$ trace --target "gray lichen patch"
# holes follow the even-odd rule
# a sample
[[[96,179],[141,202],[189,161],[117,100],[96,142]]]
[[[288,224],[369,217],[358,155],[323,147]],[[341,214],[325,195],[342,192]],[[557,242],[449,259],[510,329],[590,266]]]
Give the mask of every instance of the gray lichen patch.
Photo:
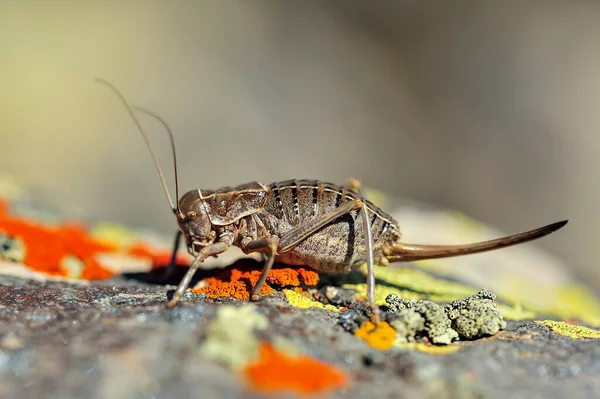
[[[391,322],[391,326],[395,328],[397,332],[397,336],[396,340],[399,342],[414,342],[419,333],[423,332],[425,328],[425,319],[417,312],[411,308],[406,308],[397,313],[398,318]]]
[[[445,312],[443,307],[431,301],[418,301],[413,305],[413,309],[419,313],[425,320],[425,330],[430,340],[436,344],[448,344],[458,339],[458,334],[451,327],[451,322]]]
[[[506,328],[506,323],[502,315],[496,306],[495,302],[496,296],[492,293],[483,289],[476,294],[466,298],[453,301],[446,305],[444,309],[452,323],[452,328],[456,330],[462,338],[469,339],[474,339],[494,335],[499,331]]]
[[[431,301],[420,300],[415,302],[402,299],[394,294],[390,294],[386,299],[391,309],[399,309],[395,312],[397,317],[390,323],[397,331],[398,340],[401,342],[413,342],[422,337],[426,337],[432,342],[436,344],[448,344],[458,339],[458,334],[451,327],[451,322],[445,312],[443,307]]]
[[[506,324],[494,301],[496,296],[492,293],[484,289],[475,295],[454,301],[444,306],[426,300],[412,301],[403,299],[394,294],[390,294],[386,299],[389,311],[394,314],[391,324],[397,331],[398,342],[414,342],[424,337],[428,338],[434,344],[448,344],[460,338],[470,340],[493,335],[502,329],[506,328]]]
[[[389,311],[393,313],[397,313],[407,308],[411,308],[415,302],[415,301],[408,300],[404,299],[399,296],[395,294],[390,294],[386,297],[386,301],[388,305]]]

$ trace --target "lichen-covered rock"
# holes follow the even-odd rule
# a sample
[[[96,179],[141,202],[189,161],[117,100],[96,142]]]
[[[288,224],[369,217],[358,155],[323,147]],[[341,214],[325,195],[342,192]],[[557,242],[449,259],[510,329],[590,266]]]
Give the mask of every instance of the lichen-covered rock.
[[[399,342],[413,342],[420,336],[424,336],[428,337],[430,341],[436,344],[448,344],[458,339],[458,333],[451,328],[451,322],[445,312],[443,307],[433,302],[421,300],[417,301],[411,301],[400,298],[398,295],[391,294],[385,299],[389,306],[390,311],[395,311],[397,318],[391,323],[397,330]]]
[[[472,339],[494,335],[499,331],[506,328],[506,324],[494,301],[496,297],[494,294],[484,289],[483,289],[476,294],[466,298],[453,301],[446,305],[444,309],[450,320],[453,329],[457,331],[461,338]]]
[[[259,341],[254,334],[254,330],[266,329],[269,323],[266,317],[257,311],[257,307],[251,303],[239,306],[224,305],[218,308],[216,317],[207,328],[207,335],[200,349],[202,354],[208,358],[233,368],[238,368],[259,358]]]
[[[448,344],[454,340],[458,339],[458,334],[451,327],[451,323],[442,306],[430,301],[425,301],[421,300],[414,303],[413,309],[422,315],[425,320],[425,330],[429,338],[433,343],[440,344]]]
[[[386,302],[388,305],[388,311],[394,313],[400,312],[401,310],[413,307],[414,301],[407,300],[402,298],[396,294],[389,294],[386,298]]]
[[[397,334],[396,341],[402,343],[411,342],[415,342],[415,337],[420,333],[424,331],[425,325],[425,319],[417,312],[413,309],[407,308],[400,311],[397,315],[397,319],[391,322],[392,327],[396,329]]]

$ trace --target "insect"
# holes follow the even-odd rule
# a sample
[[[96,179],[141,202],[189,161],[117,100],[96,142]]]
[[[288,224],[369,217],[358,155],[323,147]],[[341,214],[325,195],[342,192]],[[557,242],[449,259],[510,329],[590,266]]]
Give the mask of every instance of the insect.
[[[540,238],[563,227],[568,221],[562,221],[529,231],[493,240],[463,245],[423,245],[402,243],[398,222],[389,215],[362,196],[359,183],[353,180],[345,186],[311,180],[292,180],[266,185],[256,182],[214,190],[194,189],[179,197],[176,154],[173,135],[166,123],[157,115],[140,108],[130,106],[122,94],[111,83],[96,79],[111,89],[119,98],[129,113],[142,136],[154,161],[168,201],[176,217],[179,228],[176,242],[184,235],[189,253],[195,257],[166,307],[172,308],[180,301],[192,278],[202,262],[209,257],[225,252],[232,246],[238,246],[246,254],[257,252],[265,254],[267,259],[257,283],[253,288],[251,300],[256,300],[275,261],[290,265],[307,265],[320,272],[346,273],[367,263],[367,301],[373,306],[375,302],[374,266],[395,262],[412,261],[472,254],[507,247]],[[147,137],[133,109],[151,115],[164,125],[169,135],[174,165],[176,204],[172,201],[161,169]]]

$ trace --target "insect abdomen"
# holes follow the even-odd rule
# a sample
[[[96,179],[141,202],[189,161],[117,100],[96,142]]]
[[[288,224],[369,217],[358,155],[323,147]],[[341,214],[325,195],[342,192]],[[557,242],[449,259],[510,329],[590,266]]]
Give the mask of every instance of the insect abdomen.
[[[359,198],[358,194],[342,186],[310,180],[290,180],[270,185],[266,204],[259,216],[272,233],[281,237],[294,228],[311,219],[332,211],[345,202]],[[362,264],[364,260],[364,238],[361,219],[357,211],[351,211],[349,214],[342,216],[289,251],[279,257],[279,260],[285,263],[307,265],[323,271],[341,271]],[[396,221],[371,203],[367,201],[369,220],[371,224],[375,255],[381,255],[381,243],[396,241],[399,237],[398,225]]]

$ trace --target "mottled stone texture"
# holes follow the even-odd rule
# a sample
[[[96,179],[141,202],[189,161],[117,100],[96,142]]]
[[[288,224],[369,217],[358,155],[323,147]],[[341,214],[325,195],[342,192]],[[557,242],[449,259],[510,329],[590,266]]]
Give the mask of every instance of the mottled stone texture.
[[[36,282],[13,277],[0,277],[0,397],[5,398],[198,398],[217,398],[259,397],[245,390],[237,375],[203,357],[199,349],[219,303],[206,301],[196,296],[189,296],[174,310],[163,309],[167,293],[173,288],[117,279],[87,286],[52,282]],[[381,352],[374,350],[342,328],[335,315],[322,309],[306,310],[289,308],[282,294],[278,293],[264,299],[257,307],[268,318],[271,328],[265,334],[280,334],[300,347],[308,354],[337,365],[350,373],[354,381],[352,388],[332,395],[341,398],[506,398],[600,398],[600,340],[575,340],[553,333],[546,327],[530,322],[509,322],[506,330],[493,337],[459,344],[465,346],[461,350],[441,356],[397,349]]]

